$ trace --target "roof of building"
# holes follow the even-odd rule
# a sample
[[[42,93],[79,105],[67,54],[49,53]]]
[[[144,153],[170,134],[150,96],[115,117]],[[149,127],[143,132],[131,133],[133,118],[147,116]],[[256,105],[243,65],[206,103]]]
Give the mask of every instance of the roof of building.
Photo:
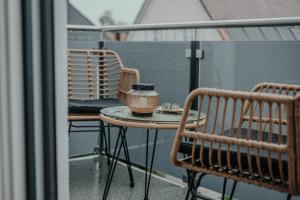
[[[296,16],[300,16],[300,0],[198,0],[206,10],[212,20],[219,20],[242,19],[267,18],[290,17]],[[140,10],[136,16],[135,23],[138,23],[141,19],[143,15],[148,8],[152,0],[144,0]]]
[[[296,16],[300,16],[300,0],[199,0],[205,8],[206,10],[212,18],[212,20],[220,20],[241,19],[266,18],[291,17]]]
[[[94,26],[94,24],[83,14],[69,2],[68,3],[68,17],[67,21],[69,25],[87,25]],[[99,33],[95,32],[85,32],[81,33],[79,32],[75,32],[70,35],[69,34],[69,39],[74,40],[97,40],[99,39]],[[107,34],[104,34],[103,36],[103,40],[111,40],[111,37],[108,37]]]
[[[68,24],[73,25],[95,25],[85,16],[77,9],[70,3],[68,3],[68,16],[67,20]]]
[[[150,1],[151,0],[144,0],[144,1],[134,21],[134,24],[138,24],[140,22],[143,15],[147,9],[149,5]]]
[[[244,19],[267,18],[272,18],[287,17],[300,16],[300,0],[198,0],[211,20],[221,20]],[[220,29],[219,33],[221,34],[223,39],[228,38],[225,40],[296,40],[300,40],[300,29],[297,27],[270,27],[268,28],[247,28],[225,29]],[[135,20],[136,25],[137,24],[141,23],[142,19],[146,12],[149,8],[151,3],[154,0],[145,0]]]

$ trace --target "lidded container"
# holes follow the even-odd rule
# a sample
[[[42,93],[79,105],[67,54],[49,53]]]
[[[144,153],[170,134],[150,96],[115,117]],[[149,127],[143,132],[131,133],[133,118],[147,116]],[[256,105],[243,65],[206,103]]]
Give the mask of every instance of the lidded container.
[[[126,101],[127,105],[132,112],[133,115],[140,116],[152,116],[158,105],[158,93],[154,90],[154,86],[155,85],[151,84],[139,83],[141,84],[132,84],[132,88],[127,94]]]

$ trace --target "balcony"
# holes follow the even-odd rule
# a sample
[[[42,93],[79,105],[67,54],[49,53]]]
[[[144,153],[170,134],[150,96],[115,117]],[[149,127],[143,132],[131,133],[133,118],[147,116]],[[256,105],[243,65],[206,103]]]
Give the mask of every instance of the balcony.
[[[295,85],[300,85],[300,55],[300,35],[299,18],[283,18],[281,19],[242,20],[190,23],[140,25],[99,28],[87,26],[68,26],[68,42],[69,48],[96,49],[100,48],[113,50],[119,54],[125,66],[135,68],[139,70],[142,82],[154,84],[159,94],[159,104],[168,102],[183,105],[186,98],[192,89],[203,87],[248,91],[256,84],[262,82],[283,83]],[[70,163],[70,187],[71,199],[101,199],[106,179],[108,167],[106,157],[97,155],[98,151],[99,132],[95,131],[88,132],[84,129],[73,127],[69,139]],[[187,179],[186,170],[173,166],[169,157],[176,130],[165,130],[159,132],[154,163],[154,175],[150,187],[149,199],[184,199],[187,189]],[[116,171],[109,194],[108,199],[143,199],[146,136],[141,129],[129,128],[127,132],[128,147],[133,167],[135,184],[135,188],[130,188],[128,175],[126,167],[122,161],[118,163]],[[285,199],[286,194],[244,183],[238,183],[234,198],[243,200],[258,199]],[[197,191],[208,198],[221,199],[223,179],[213,176],[203,179],[202,187]],[[129,32],[128,41],[116,41],[102,40],[105,33]],[[111,144],[115,144],[118,132],[112,129],[111,136]],[[85,122],[85,125],[98,126],[99,122]],[[77,122],[73,125],[81,126],[84,122]],[[125,155],[121,151],[121,160],[125,159]],[[113,152],[113,147],[109,150]]]

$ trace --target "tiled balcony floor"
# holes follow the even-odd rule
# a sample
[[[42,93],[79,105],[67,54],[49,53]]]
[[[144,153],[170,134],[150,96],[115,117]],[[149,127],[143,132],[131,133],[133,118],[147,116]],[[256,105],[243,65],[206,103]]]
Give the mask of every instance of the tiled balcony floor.
[[[108,169],[105,158],[103,158],[99,169],[99,163],[98,159],[92,158],[85,159],[75,160],[70,161],[70,200],[98,200],[102,199],[102,193],[104,189]],[[141,171],[132,169],[135,183],[135,188],[129,188],[129,178],[127,168],[118,163],[109,193],[108,200],[136,200],[134,199],[142,200],[144,196],[144,173]],[[179,200],[184,199],[187,188],[182,187],[152,176],[149,194],[149,199],[154,200]]]

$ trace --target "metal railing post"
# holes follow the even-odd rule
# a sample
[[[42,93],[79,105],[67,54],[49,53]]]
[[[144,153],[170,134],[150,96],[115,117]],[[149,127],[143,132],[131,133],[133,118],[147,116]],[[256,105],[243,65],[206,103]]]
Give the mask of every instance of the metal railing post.
[[[198,88],[199,84],[199,59],[200,59],[198,55],[197,57],[197,52],[199,51],[200,45],[199,41],[191,41],[190,46],[190,52],[191,50],[190,59],[190,84],[189,88],[190,92],[197,88]],[[197,105],[196,106],[196,102],[195,101],[192,105],[192,109],[195,109]]]

